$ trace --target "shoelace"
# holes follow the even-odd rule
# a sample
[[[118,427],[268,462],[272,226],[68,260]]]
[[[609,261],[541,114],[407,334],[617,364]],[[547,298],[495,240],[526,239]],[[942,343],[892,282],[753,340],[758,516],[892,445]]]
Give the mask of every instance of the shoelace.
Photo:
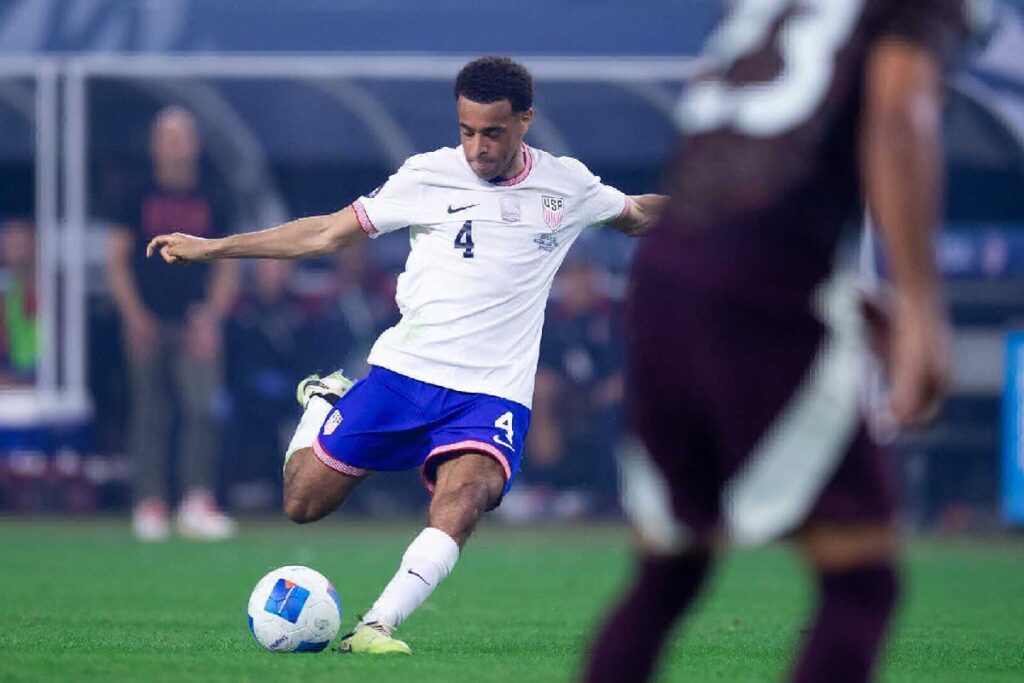
[[[377,621],[369,622],[363,622],[363,615],[357,614],[357,619],[356,626],[349,632],[342,637],[341,642],[353,636],[360,625],[366,626],[388,637],[392,637],[392,633],[395,629]],[[336,650],[342,652],[340,643]]]
[[[373,629],[386,636],[391,638],[392,629],[385,624],[379,622],[373,621],[375,622],[368,622],[363,625]]]

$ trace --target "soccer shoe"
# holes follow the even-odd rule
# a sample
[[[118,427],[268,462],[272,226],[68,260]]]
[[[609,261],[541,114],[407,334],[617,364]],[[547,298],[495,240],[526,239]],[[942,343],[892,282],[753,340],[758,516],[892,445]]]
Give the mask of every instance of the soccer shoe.
[[[411,648],[403,641],[393,638],[392,633],[393,629],[385,624],[376,621],[365,623],[360,621],[351,632],[342,637],[336,649],[340,653],[392,654],[411,654]]]
[[[299,382],[296,391],[296,398],[304,410],[311,397],[319,395],[333,405],[339,399],[346,394],[354,383],[354,381],[344,376],[343,372],[339,370],[323,377],[315,374],[309,375]]]
[[[193,540],[212,541],[219,541],[231,538],[236,534],[236,523],[218,508],[211,495],[205,492],[196,492],[188,494],[179,508],[176,519],[176,528],[180,536]]]
[[[170,526],[167,507],[163,501],[156,499],[146,499],[134,507],[132,518],[132,528],[135,536],[139,541],[150,542],[164,541],[170,537]]]

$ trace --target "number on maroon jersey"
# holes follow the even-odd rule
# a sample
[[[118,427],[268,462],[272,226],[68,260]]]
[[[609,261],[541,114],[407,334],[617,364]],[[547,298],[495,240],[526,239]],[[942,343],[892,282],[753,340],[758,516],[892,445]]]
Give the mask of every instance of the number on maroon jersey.
[[[454,248],[463,249],[463,258],[474,258],[474,243],[472,233],[472,221],[466,221],[463,225],[456,237],[454,243]]]
[[[676,112],[677,123],[685,133],[700,134],[730,126],[747,135],[758,137],[771,137],[785,133],[810,118],[823,102],[832,81],[836,54],[849,38],[861,14],[863,0],[737,0],[728,17],[709,40],[706,50],[724,72],[744,58],[752,56],[773,45],[783,65],[778,76],[770,82],[756,82],[737,85],[716,78],[694,84],[680,102]]]

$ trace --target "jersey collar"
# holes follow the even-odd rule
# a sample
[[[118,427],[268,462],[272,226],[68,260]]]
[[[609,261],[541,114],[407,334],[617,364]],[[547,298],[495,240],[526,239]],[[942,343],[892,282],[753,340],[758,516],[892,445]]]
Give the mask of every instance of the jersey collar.
[[[524,162],[523,170],[515,176],[507,179],[498,177],[491,180],[487,181],[493,185],[505,187],[520,184],[527,178],[531,171],[533,166],[533,159],[528,146],[525,142],[521,144]]]

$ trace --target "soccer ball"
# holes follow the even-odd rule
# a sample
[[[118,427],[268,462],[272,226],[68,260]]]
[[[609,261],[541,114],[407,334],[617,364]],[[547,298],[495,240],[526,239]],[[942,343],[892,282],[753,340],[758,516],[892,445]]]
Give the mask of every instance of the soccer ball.
[[[304,566],[285,566],[270,572],[259,581],[252,593],[248,603],[248,625],[255,639],[266,649],[273,652],[319,652],[327,646],[339,631],[342,612],[341,602],[333,585],[319,572]]]

